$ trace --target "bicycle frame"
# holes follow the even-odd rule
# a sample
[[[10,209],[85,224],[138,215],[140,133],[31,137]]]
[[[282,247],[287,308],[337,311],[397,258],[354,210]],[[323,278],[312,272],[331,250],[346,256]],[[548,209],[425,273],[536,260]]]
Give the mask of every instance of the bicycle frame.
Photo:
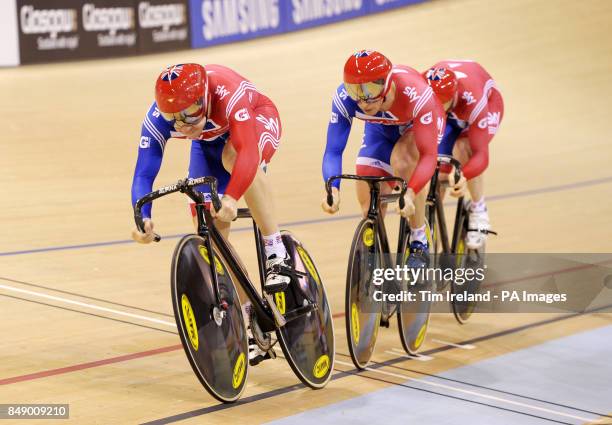
[[[205,201],[203,195],[195,190],[194,186],[202,184],[208,184],[211,191],[212,202],[215,209],[219,209],[221,205],[217,192],[216,179],[208,177],[200,177],[202,178],[181,180],[176,184],[161,188],[147,195],[139,200],[134,207],[136,223],[140,230],[144,229],[144,223],[140,212],[143,205],[167,194],[180,191],[190,197],[196,204],[197,234],[204,239],[210,258],[211,275],[213,279],[213,288],[218,306],[223,309],[224,305],[220,295],[215,267],[215,252],[212,248],[211,239],[218,248],[235,277],[238,285],[243,289],[253,306],[260,327],[263,332],[270,332],[283,325],[285,320],[282,316],[276,317],[271,309],[255,288],[242,265],[236,260],[237,256],[232,248],[214,225],[212,217],[204,205]],[[264,262],[264,250],[261,233],[253,219],[253,224],[259,269],[259,275],[262,288],[265,275]],[[252,218],[248,209],[239,209],[238,218]],[[155,241],[160,241],[160,237],[156,234]]]
[[[459,239],[461,228],[465,214],[465,210],[463,205],[464,197],[458,198],[451,243],[449,245],[449,240],[443,204],[440,198],[440,190],[442,186],[439,180],[440,164],[449,164],[455,166],[455,181],[459,180],[461,169],[461,163],[451,156],[445,155],[439,155],[436,169],[432,177],[429,190],[427,197],[427,205],[434,206],[437,219],[438,229],[442,246],[442,254],[446,254],[455,253]],[[430,209],[428,219],[431,227],[433,226],[435,218],[433,209]]]

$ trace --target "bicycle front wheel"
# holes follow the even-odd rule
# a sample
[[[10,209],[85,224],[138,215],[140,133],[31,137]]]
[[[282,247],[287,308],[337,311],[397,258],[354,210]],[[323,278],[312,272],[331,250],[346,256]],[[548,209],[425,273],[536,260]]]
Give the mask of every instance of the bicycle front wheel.
[[[416,355],[424,342],[428,327],[430,317],[431,301],[422,298],[422,291],[433,291],[434,286],[433,282],[424,278],[414,282],[400,281],[402,291],[412,293],[414,297],[414,301],[402,301],[398,310],[398,328],[402,345],[406,352],[411,355]],[[407,263],[410,253],[407,237],[403,249],[403,261],[402,266]],[[427,219],[426,221],[426,230],[429,246],[434,248],[434,243],[432,240],[432,232]]]
[[[359,224],[355,232],[350,252],[346,284],[345,307],[346,329],[349,351],[353,362],[357,368],[364,369],[368,364],[373,353],[376,342],[382,310],[382,302],[374,300],[374,291],[377,290],[372,281],[374,269],[382,267],[382,260],[380,254],[380,248],[374,222],[369,219],[363,219]]]
[[[215,248],[214,257],[214,266],[221,298],[226,308],[219,308],[215,297],[210,256],[204,239],[197,235],[187,235],[179,241],[173,256],[171,276],[171,292],[175,319],[183,347],[192,368],[204,388],[214,397],[223,402],[232,402],[237,400],[245,389],[248,372],[248,351],[246,331],[240,303],[232,277],[224,260]]]
[[[324,387],[330,380],[333,368],[335,349],[335,345],[332,316],[325,290],[319,274],[311,258],[303,244],[290,231],[282,231],[282,237],[295,270],[304,275],[293,277],[291,283],[287,289],[274,295],[275,302],[281,314],[286,315],[287,323],[277,330],[277,335],[286,358],[290,366],[298,378],[306,385],[315,389]]]

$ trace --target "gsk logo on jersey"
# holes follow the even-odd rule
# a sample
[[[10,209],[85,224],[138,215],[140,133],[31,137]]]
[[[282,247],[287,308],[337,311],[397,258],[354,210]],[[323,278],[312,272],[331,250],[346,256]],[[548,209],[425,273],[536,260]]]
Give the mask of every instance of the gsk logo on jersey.
[[[249,119],[251,117],[250,116],[246,108],[243,108],[239,110],[234,114],[234,118],[238,121],[245,121]]]
[[[177,65],[174,65],[166,68],[164,72],[163,72],[161,76],[162,80],[167,81],[171,81],[178,77],[181,73],[183,69],[182,63]]]
[[[472,94],[472,92],[464,91],[462,95],[462,99],[465,100],[467,105],[469,105],[474,103],[477,101]]]
[[[425,114],[420,118],[420,122],[425,125],[427,125],[431,123],[433,118],[432,117],[432,113],[431,111]]]
[[[478,127],[482,129],[488,128],[488,134],[495,134],[499,125],[501,114],[498,112],[488,112],[486,117],[482,118],[478,123]]]
[[[140,139],[139,146],[140,148],[145,149],[150,147],[150,138],[145,136],[142,136]]]
[[[333,124],[338,122],[338,114],[332,111],[331,114],[330,122]]]
[[[412,87],[406,87],[403,92],[403,94],[407,96],[410,100],[410,104],[411,103],[421,98],[421,95],[418,95],[417,92],[416,88]]]
[[[342,100],[346,100],[348,98],[348,94],[344,88],[340,91],[339,95]]]

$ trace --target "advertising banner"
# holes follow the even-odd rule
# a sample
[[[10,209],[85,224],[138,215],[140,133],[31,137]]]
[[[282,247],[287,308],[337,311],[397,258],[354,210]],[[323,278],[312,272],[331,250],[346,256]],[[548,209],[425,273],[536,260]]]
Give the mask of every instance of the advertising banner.
[[[44,62],[60,60],[103,57],[133,54],[138,53],[138,33],[134,0],[18,0],[19,39],[21,62],[26,63]]]
[[[283,4],[289,0],[190,0],[192,47],[203,47],[217,44],[244,40],[284,32],[283,25]]]
[[[425,0],[364,0],[368,3],[367,8],[367,13],[373,13],[403,6],[419,3],[423,2]]]
[[[121,55],[132,55],[138,53],[138,35],[137,20],[134,0],[90,0],[81,2],[80,15],[80,56],[84,58],[110,57]]]
[[[137,2],[137,11],[139,31],[139,43],[140,51],[144,53],[180,49],[190,48],[188,3],[187,0],[141,0]]]
[[[28,63],[68,59],[74,59],[80,57],[81,43],[79,31],[80,25],[80,9],[82,2],[78,0],[18,0],[16,9],[19,29],[19,46],[21,63]]]
[[[367,0],[287,0],[285,3],[285,13],[286,31],[292,31],[310,27],[317,26],[361,16],[367,12]]]

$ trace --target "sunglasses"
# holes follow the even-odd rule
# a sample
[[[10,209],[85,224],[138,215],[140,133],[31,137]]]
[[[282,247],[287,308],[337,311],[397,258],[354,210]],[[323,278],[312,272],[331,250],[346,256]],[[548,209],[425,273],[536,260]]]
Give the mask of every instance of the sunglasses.
[[[168,121],[174,121],[179,122],[190,125],[198,122],[202,118],[204,114],[203,99],[200,100],[179,112],[169,113],[161,112],[164,119]]]
[[[352,99],[357,102],[374,103],[381,99],[385,88],[385,80],[380,79],[372,82],[357,84],[344,83],[345,88],[349,96]]]

